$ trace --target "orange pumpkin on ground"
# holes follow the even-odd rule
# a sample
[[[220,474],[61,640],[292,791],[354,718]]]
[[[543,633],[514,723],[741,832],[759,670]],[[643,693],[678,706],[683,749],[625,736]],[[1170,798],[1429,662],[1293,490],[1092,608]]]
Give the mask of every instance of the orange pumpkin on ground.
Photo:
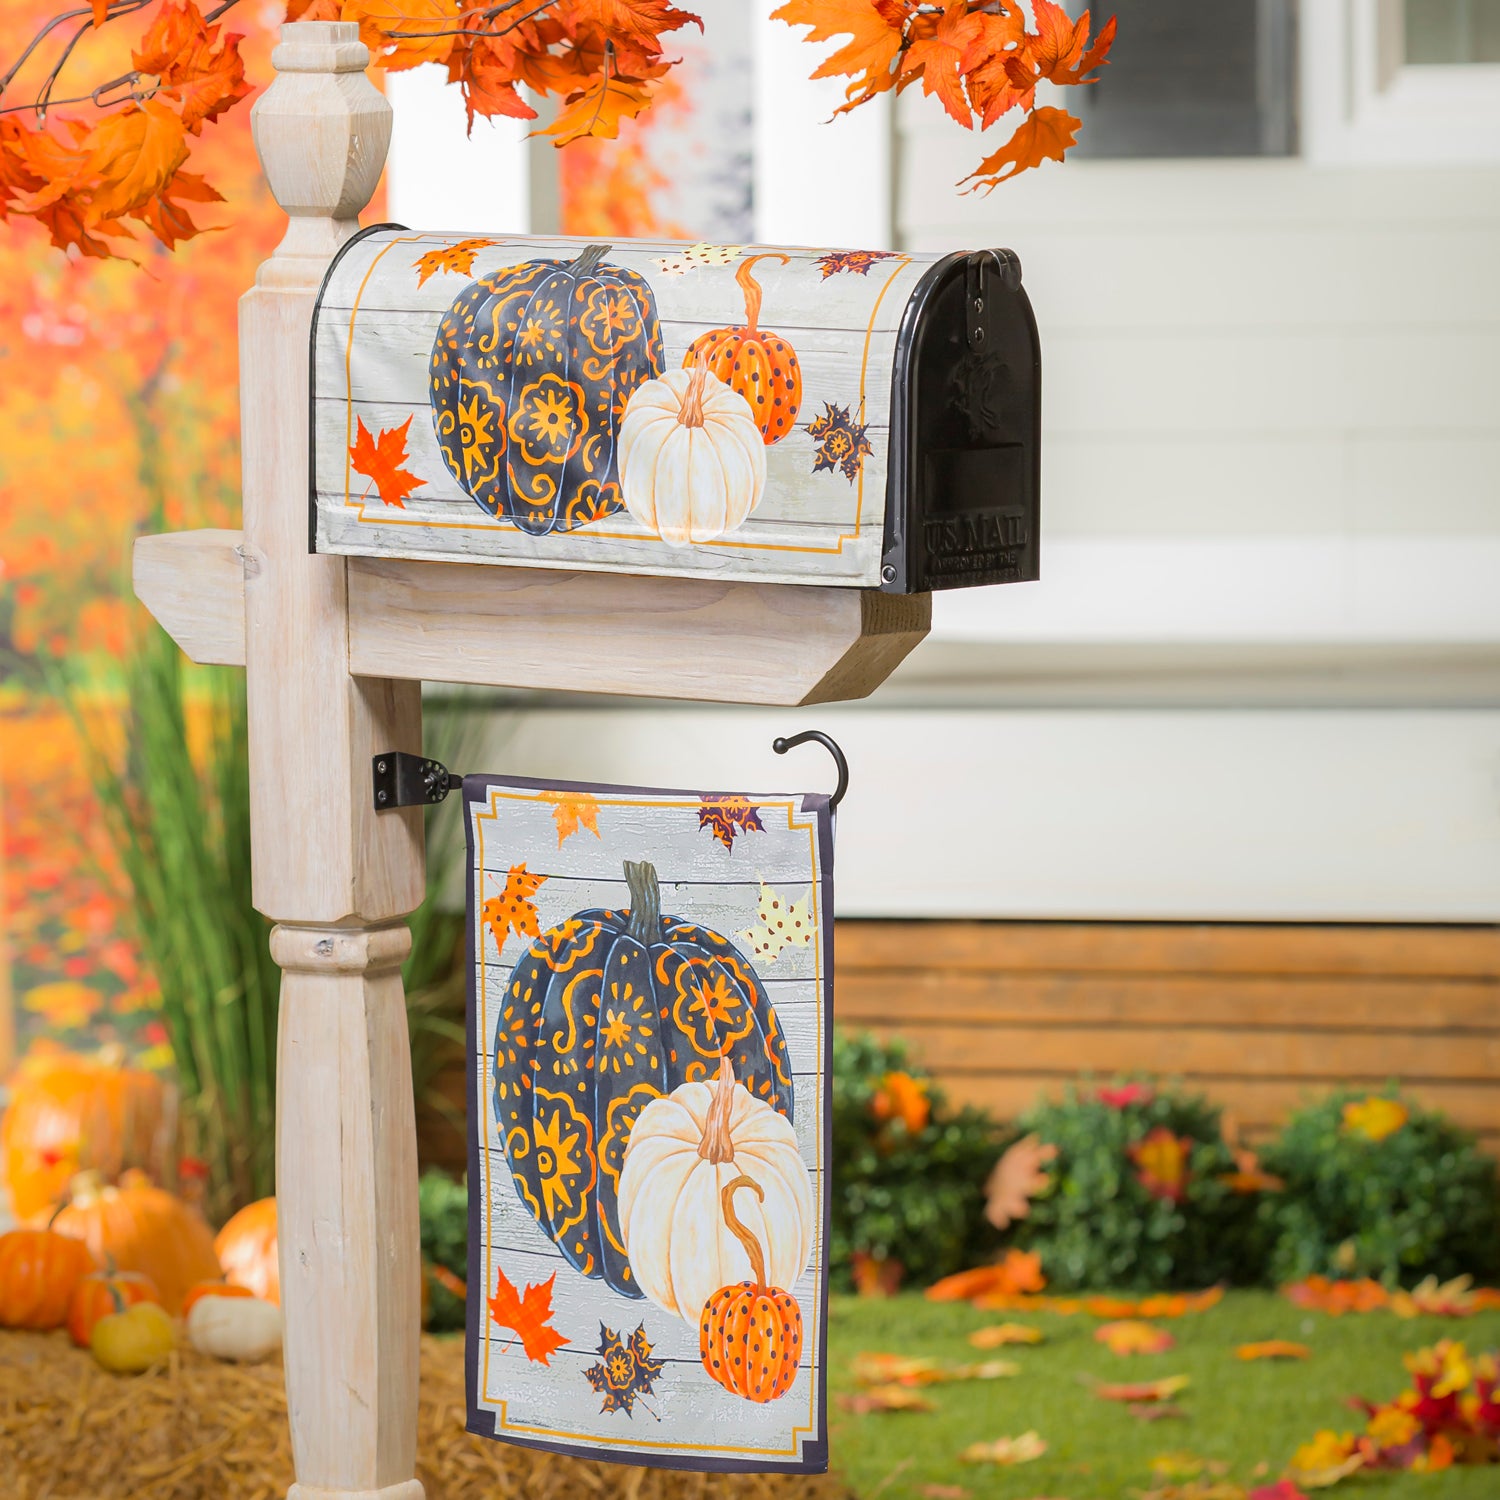
[[[181,1316],[186,1319],[197,1302],[209,1297],[225,1297],[233,1299],[253,1298],[256,1294],[244,1287],[220,1280],[197,1283],[189,1289],[182,1303]]]
[[[89,1348],[94,1327],[100,1319],[142,1302],[160,1303],[161,1299],[155,1282],[139,1272],[93,1271],[79,1282],[70,1301],[67,1318],[67,1330],[72,1343],[79,1348]]]
[[[764,1256],[760,1243],[734,1212],[732,1197],[740,1187],[749,1187],[762,1200],[765,1193],[753,1178],[743,1174],[728,1183],[720,1194],[725,1224],[744,1246],[751,1264],[753,1280],[721,1288],[705,1303],[700,1322],[700,1353],[705,1370],[720,1386],[750,1401],[765,1403],[785,1395],[796,1379],[802,1339],[801,1308],[789,1292],[766,1286]]]
[[[0,1236],[0,1326],[34,1330],[48,1330],[61,1327],[67,1317],[71,1300],[80,1282],[97,1268],[97,1262],[85,1244],[46,1228],[15,1229]]]
[[[43,1214],[62,1199],[74,1174],[91,1169],[111,1181],[127,1166],[144,1166],[160,1177],[171,1158],[175,1131],[172,1093],[157,1075],[124,1065],[124,1053],[116,1047],[94,1056],[77,1055],[53,1044],[38,1041],[21,1062],[11,1082],[9,1105],[0,1119],[0,1179],[9,1190],[15,1215],[24,1222]]]
[[[255,1295],[279,1306],[279,1275],[276,1198],[269,1197],[253,1203],[240,1210],[227,1221],[215,1239],[214,1247],[227,1281],[246,1288]]]
[[[798,357],[791,344],[779,335],[761,331],[758,324],[763,292],[752,272],[753,265],[768,258],[788,263],[789,256],[775,252],[747,257],[737,269],[735,279],[745,296],[746,324],[717,329],[699,336],[690,346],[682,364],[685,369],[704,364],[718,379],[745,398],[751,409],[752,418],[768,447],[786,436],[792,429],[802,401],[802,374]]]
[[[98,1260],[112,1262],[118,1269],[143,1273],[153,1280],[161,1293],[161,1305],[174,1316],[179,1313],[186,1293],[197,1282],[220,1279],[222,1273],[214,1248],[212,1231],[197,1211],[169,1192],[153,1185],[142,1173],[133,1170],[124,1173],[118,1186],[106,1186],[91,1174],[81,1174],[75,1181],[70,1202],[58,1211],[53,1224],[58,1233],[83,1241]]]

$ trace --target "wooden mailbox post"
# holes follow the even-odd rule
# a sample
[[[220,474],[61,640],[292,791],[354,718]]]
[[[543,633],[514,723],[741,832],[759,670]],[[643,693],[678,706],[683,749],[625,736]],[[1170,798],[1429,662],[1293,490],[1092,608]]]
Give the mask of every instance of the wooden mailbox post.
[[[332,256],[355,231],[383,167],[391,130],[391,108],[364,74],[369,58],[353,23],[288,24],[273,57],[277,78],[253,109],[254,139],[273,194],[291,218],[287,234],[240,304],[244,532],[210,531],[141,538],[134,559],[135,592],[193,660],[247,668],[255,905],[275,922],[271,949],[283,972],[279,1026],[277,1172],[286,1383],[299,1498],[421,1500],[415,1475],[420,1279],[414,1110],[400,965],[411,945],[405,919],[426,893],[421,809],[372,810],[371,757],[388,749],[420,751],[422,679],[766,704],[798,704],[866,696],[928,632],[931,599],[832,587],[739,583],[315,555],[308,552],[309,334],[317,293]]]

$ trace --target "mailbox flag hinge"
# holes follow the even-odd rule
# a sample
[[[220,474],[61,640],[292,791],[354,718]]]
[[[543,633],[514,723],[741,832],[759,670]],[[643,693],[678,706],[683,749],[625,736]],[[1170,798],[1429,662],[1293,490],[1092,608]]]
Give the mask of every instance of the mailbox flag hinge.
[[[463,779],[460,774],[451,772],[439,762],[409,752],[389,751],[373,756],[372,766],[374,807],[377,811],[441,803],[450,792],[461,788]]]

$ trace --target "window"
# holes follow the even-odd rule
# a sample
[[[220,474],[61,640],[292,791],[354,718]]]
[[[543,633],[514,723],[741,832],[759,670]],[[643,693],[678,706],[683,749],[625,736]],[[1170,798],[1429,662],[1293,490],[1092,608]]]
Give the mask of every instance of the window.
[[[1286,155],[1295,149],[1295,29],[1290,0],[1100,0],[1092,7],[1097,20],[1116,13],[1121,27],[1109,61],[1097,84],[1063,101],[1086,121],[1074,153],[1080,156],[1138,158]]]
[[[1459,65],[1500,63],[1500,0],[1405,0],[1402,33],[1405,63],[1413,65]]]
[[[1314,161],[1444,163],[1500,161],[1500,0],[1347,0],[1343,5],[1312,0],[1302,6],[1302,115],[1305,153]]]

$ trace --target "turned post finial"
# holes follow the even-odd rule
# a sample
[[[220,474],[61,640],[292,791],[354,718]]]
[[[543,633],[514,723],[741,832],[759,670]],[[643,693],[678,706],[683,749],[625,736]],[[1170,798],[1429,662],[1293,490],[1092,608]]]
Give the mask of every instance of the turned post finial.
[[[254,143],[274,197],[291,218],[285,238],[257,276],[258,284],[290,287],[318,285],[331,255],[358,229],[358,216],[373,194],[383,168],[391,135],[391,106],[364,73],[371,59],[355,24],[344,22],[299,22],[283,25],[272,59],[277,76],[251,110]]]

